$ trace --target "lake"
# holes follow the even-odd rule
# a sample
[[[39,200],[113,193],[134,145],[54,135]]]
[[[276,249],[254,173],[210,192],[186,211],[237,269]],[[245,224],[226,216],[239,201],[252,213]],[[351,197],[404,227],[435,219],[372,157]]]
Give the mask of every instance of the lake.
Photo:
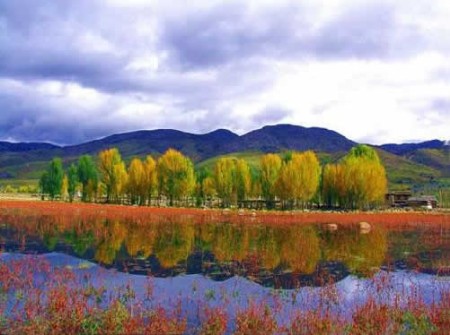
[[[81,208],[62,211],[49,211],[32,208],[4,208],[0,210],[0,258],[4,267],[1,274],[5,299],[1,300],[5,321],[25,313],[26,301],[18,291],[39,292],[41,301],[49,301],[48,292],[61,285],[61,281],[71,289],[84,289],[90,286],[97,294],[97,308],[109,309],[114,301],[120,300],[126,306],[140,306],[140,311],[162,308],[168,313],[177,313],[173,318],[182,319],[184,323],[178,330],[182,333],[199,333],[211,309],[222,322],[224,334],[239,330],[240,312],[248,318],[258,318],[247,311],[254,309],[265,315],[269,309],[278,334],[302,313],[321,311],[316,322],[323,323],[322,318],[348,325],[358,312],[367,307],[367,301],[374,300],[378,305],[393,306],[405,313],[411,303],[430,306],[440,304],[442,299],[450,290],[450,225],[444,222],[428,224],[412,222],[390,224],[373,222],[363,230],[358,223],[323,222],[319,223],[290,222],[283,224],[269,223],[254,217],[226,216],[212,217],[175,214],[107,216],[100,205],[95,212]],[[29,284],[22,283],[20,278],[11,279],[14,272],[23,274],[17,277],[28,278]],[[61,271],[65,272],[64,280],[52,278]],[[87,304],[92,304],[93,295],[86,298]],[[430,315],[428,325],[431,330],[432,319]],[[221,311],[226,314],[221,320]]]

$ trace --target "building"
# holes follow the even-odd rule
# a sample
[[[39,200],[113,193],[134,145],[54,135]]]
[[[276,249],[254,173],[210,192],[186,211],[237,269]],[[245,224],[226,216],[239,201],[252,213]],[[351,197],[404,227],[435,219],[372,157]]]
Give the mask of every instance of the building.
[[[413,197],[409,198],[407,202],[409,207],[417,208],[421,208],[432,209],[437,207],[437,200],[435,196],[426,195],[422,195],[422,196]]]
[[[412,196],[412,192],[410,191],[391,191],[385,195],[385,199],[387,204],[392,207],[404,207],[408,206],[408,201]]]

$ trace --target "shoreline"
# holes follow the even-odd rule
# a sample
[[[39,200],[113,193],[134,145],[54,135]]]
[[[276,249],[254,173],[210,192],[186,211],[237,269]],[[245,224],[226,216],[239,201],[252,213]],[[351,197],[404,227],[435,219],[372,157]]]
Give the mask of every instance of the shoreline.
[[[209,209],[170,207],[146,207],[112,204],[85,203],[77,202],[71,203],[54,201],[2,198],[0,196],[0,211],[19,210],[25,215],[30,214],[81,216],[95,216],[107,218],[152,219],[162,218],[176,220],[180,218],[190,218],[199,223],[207,221],[218,222],[246,223],[251,224],[259,223],[266,224],[295,224],[310,223],[325,224],[329,223],[346,224],[357,224],[361,222],[367,222],[374,225],[381,224],[406,225],[427,224],[450,224],[450,212],[441,210],[425,211],[394,210],[360,211],[323,211],[319,210],[309,211],[279,211],[236,209]]]

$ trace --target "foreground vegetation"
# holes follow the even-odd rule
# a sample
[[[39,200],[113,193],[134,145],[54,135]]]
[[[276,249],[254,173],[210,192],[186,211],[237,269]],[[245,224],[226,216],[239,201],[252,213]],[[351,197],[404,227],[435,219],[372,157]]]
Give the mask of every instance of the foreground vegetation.
[[[144,292],[136,292],[129,283],[115,289],[98,284],[99,277],[92,277],[88,272],[80,276],[70,268],[54,267],[45,261],[30,256],[20,259],[0,263],[0,333],[5,334],[154,334],[330,334],[374,335],[383,334],[447,334],[450,326],[450,290],[437,286],[439,299],[426,303],[419,287],[405,288],[402,296],[392,290],[388,272],[374,279],[368,284],[376,289],[366,299],[350,308],[342,306],[335,286],[331,285],[322,290],[318,299],[302,302],[308,309],[291,309],[288,320],[282,318],[283,292],[266,301],[252,298],[238,310],[231,312],[226,307],[234,297],[222,295],[217,303],[212,303],[208,295],[194,299],[190,312],[182,308],[184,300],[175,301],[171,307],[154,302],[158,292],[154,291],[151,278],[147,282]]]
[[[223,207],[237,206],[244,207],[253,201],[258,207],[274,208],[277,204],[284,208],[301,208],[317,206],[348,208],[372,208],[382,203],[387,189],[387,182],[385,170],[375,150],[365,145],[357,145],[338,163],[321,166],[315,153],[311,151],[301,153],[289,152],[282,156],[275,154],[268,154],[261,156],[259,169],[249,165],[246,160],[224,157],[217,160],[212,171],[205,167],[195,171],[192,161],[176,150],[170,149],[156,161],[150,155],[143,160],[134,157],[127,168],[118,150],[114,148],[100,152],[96,163],[91,156],[82,156],[77,165],[73,164],[64,173],[61,160],[57,158],[53,159],[40,181],[41,191],[52,199],[62,197],[72,201],[80,188],[82,201],[93,201],[105,196],[106,202],[151,205],[153,201],[160,205],[163,198],[168,205],[219,205]]]

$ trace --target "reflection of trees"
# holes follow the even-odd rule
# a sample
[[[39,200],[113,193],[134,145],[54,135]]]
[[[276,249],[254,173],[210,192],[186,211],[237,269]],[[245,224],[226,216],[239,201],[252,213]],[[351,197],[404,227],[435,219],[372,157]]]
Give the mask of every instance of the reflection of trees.
[[[178,262],[185,261],[188,257],[192,250],[195,232],[193,224],[181,224],[165,223],[163,224],[159,224],[157,228],[157,237],[154,246],[154,253],[162,266],[167,268],[172,267],[178,264]]]
[[[248,271],[250,264],[270,271],[290,270],[296,273],[309,274],[315,271],[319,260],[343,262],[352,273],[365,275],[370,274],[371,270],[382,265],[388,251],[386,232],[378,227],[367,234],[360,234],[358,230],[342,228],[335,232],[321,231],[314,225],[292,225],[282,226],[268,225],[207,223],[195,224],[187,218],[177,218],[175,223],[166,218],[150,217],[149,222],[134,220],[106,220],[99,217],[67,217],[40,216],[27,220],[19,220],[12,217],[6,220],[10,226],[15,227],[17,238],[27,239],[37,236],[51,251],[61,238],[71,245],[76,255],[83,256],[90,247],[95,250],[95,260],[108,265],[113,263],[120,252],[127,252],[130,257],[147,258],[153,254],[159,261],[161,266],[166,269],[176,266],[181,262],[185,261],[195,252],[211,252],[218,263],[241,262]],[[437,233],[425,247],[416,245],[413,250],[430,249],[432,244],[439,246]],[[403,245],[413,241],[425,241],[425,236],[408,235]],[[437,259],[435,265],[441,265],[445,263]],[[440,240],[442,245],[447,240]]]
[[[315,269],[317,264],[320,259],[320,243],[315,229],[311,226],[292,226],[286,232],[281,249],[281,257],[283,262],[285,262],[290,269],[295,272],[306,273],[312,273]]]
[[[222,262],[235,261],[242,261],[249,255],[249,228],[243,225],[237,225],[225,224],[223,225],[217,225],[215,231],[213,246],[212,250],[217,260]]]
[[[126,249],[128,253],[131,257],[135,257],[139,256],[144,258],[148,258],[152,253],[155,240],[155,235],[156,233],[154,224],[146,225],[138,224],[131,222],[126,225],[127,233],[124,242]]]
[[[259,235],[256,244],[257,253],[260,257],[261,265],[265,268],[269,270],[275,269],[279,265],[281,261],[280,248],[282,234],[279,234],[279,229],[275,229],[272,227],[263,227],[258,231]]]
[[[100,241],[96,247],[95,260],[104,264],[108,265],[113,263],[125,237],[127,234],[127,230],[125,226],[118,220],[105,220],[103,227],[104,229],[100,233]]]
[[[324,259],[330,261],[342,261],[349,269],[352,273],[362,275],[370,275],[375,268],[379,268],[385,259],[388,248],[387,237],[386,232],[382,229],[375,229],[367,234],[360,234],[359,230],[351,229],[343,229],[333,232],[327,231],[323,233],[323,247],[322,247]]]
[[[74,229],[70,229],[64,233],[66,242],[71,245],[75,253],[79,256],[83,256],[86,252],[94,243],[94,236],[92,231],[84,231],[79,232]]]

